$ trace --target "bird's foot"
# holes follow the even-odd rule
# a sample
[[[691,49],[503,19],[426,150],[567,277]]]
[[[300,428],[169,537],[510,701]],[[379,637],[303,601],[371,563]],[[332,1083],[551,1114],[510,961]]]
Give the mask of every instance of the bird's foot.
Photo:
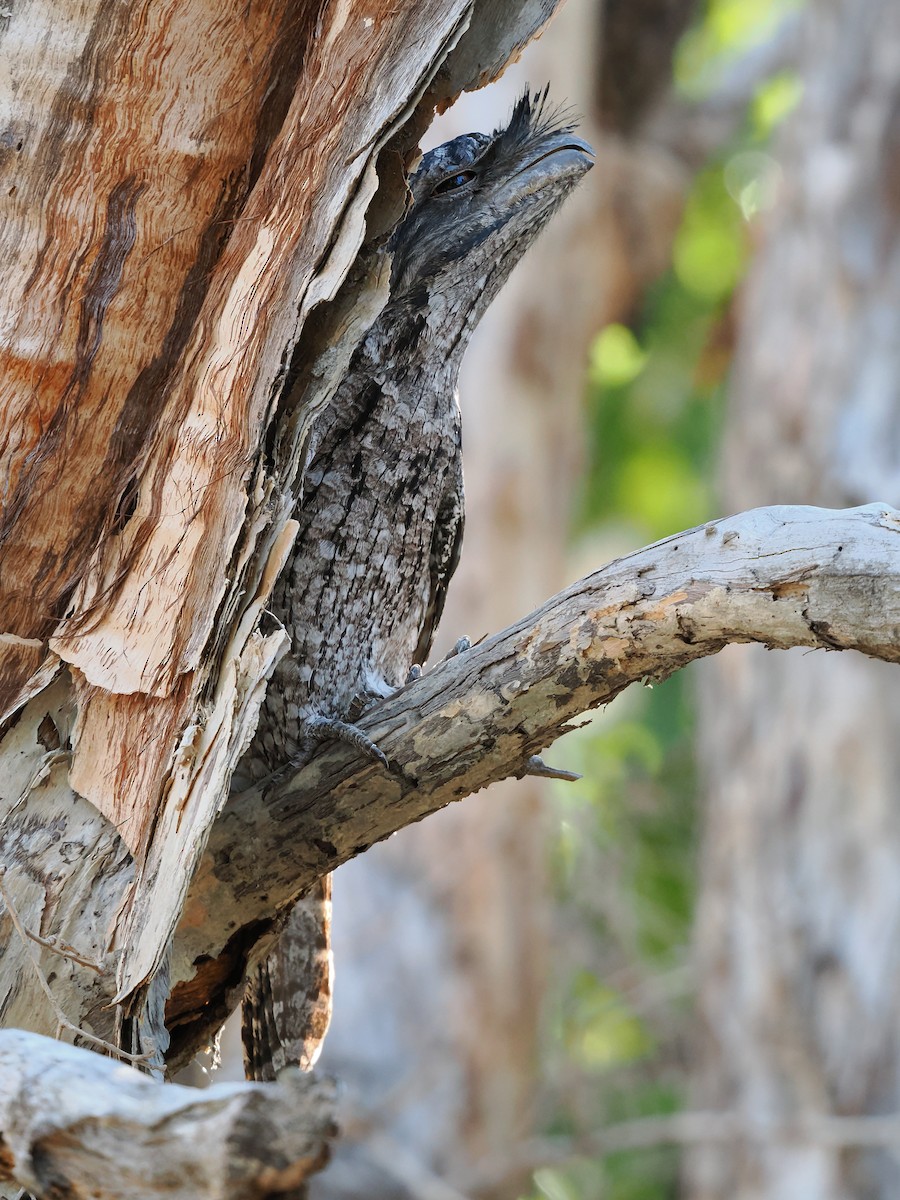
[[[305,721],[304,736],[308,743],[315,744],[329,740],[341,741],[377,760],[383,766],[389,770],[389,764],[386,756],[373,740],[357,726],[349,722],[322,714],[316,714]]]
[[[464,635],[457,640],[455,644],[447,654],[439,661],[445,662],[471,649],[472,644],[469,638]],[[419,679],[423,676],[423,670],[422,666],[418,664],[414,664],[409,670],[405,682],[407,685]]]
[[[462,654],[472,648],[472,643],[468,636],[464,635],[457,639],[456,643],[446,655],[442,661],[447,661]]]

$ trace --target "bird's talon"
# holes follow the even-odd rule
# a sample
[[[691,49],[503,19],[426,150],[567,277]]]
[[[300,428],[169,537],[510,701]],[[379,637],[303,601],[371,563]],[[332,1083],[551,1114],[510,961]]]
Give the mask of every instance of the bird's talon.
[[[307,741],[313,744],[328,740],[340,741],[375,759],[388,770],[390,769],[387,757],[372,739],[355,724],[321,714],[309,718],[306,722],[304,733]]]

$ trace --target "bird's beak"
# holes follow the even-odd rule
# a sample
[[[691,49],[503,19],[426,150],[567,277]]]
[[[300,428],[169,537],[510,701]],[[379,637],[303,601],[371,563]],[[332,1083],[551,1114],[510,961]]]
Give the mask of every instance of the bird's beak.
[[[526,176],[517,179],[518,189],[525,195],[544,187],[552,177],[561,180],[573,176],[580,177],[594,166],[594,151],[588,143],[570,133],[561,132],[543,139],[524,160],[511,178]]]

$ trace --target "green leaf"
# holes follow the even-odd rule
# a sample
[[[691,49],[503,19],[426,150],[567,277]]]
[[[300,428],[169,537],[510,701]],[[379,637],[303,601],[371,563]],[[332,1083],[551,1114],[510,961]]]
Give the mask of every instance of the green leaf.
[[[640,347],[632,331],[622,324],[614,323],[605,327],[595,340],[591,353],[590,374],[592,381],[602,385],[622,385],[630,383],[642,372],[647,360],[647,355]]]

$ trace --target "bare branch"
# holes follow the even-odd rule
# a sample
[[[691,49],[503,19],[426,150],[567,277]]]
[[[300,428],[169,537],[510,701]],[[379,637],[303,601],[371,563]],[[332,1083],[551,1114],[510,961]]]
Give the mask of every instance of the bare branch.
[[[273,927],[273,914],[328,871],[406,825],[497,780],[527,773],[531,757],[568,730],[576,716],[608,702],[632,683],[662,678],[731,642],[760,642],[771,648],[855,649],[889,661],[900,661],[899,513],[881,503],[843,512],[795,506],[758,509],[680,534],[612,563],[566,590],[517,624],[441,664],[370,711],[359,725],[383,748],[394,768],[389,772],[341,746],[329,747],[295,776],[264,792],[251,790],[233,798],[216,824],[187,904],[193,919],[183,922],[176,936],[170,1020],[175,1063],[198,1046],[232,1002],[249,955]]]
[[[545,763],[539,755],[533,755],[528,761],[525,768],[525,773],[529,775],[569,782],[573,782],[582,778],[581,774],[566,769],[554,767]]]
[[[90,1195],[101,1200],[162,1196],[170,1200],[251,1200],[298,1188],[326,1160],[328,1140],[334,1136],[332,1086],[296,1072],[287,1072],[278,1084],[217,1083],[204,1091],[162,1082],[91,1052],[20,1030],[0,1030],[0,1180],[11,1181],[39,1195]]]
[[[465,1173],[454,1182],[466,1191],[486,1191],[501,1185],[515,1173],[569,1163],[580,1157],[594,1157],[666,1145],[699,1145],[717,1143],[771,1143],[773,1139],[796,1145],[813,1144],[835,1149],[896,1147],[900,1142],[900,1114],[846,1117],[823,1113],[805,1112],[777,1122],[777,1130],[769,1123],[755,1123],[739,1112],[687,1111],[619,1122],[606,1127],[570,1138],[536,1138],[523,1142],[513,1154],[485,1160],[476,1171]]]

